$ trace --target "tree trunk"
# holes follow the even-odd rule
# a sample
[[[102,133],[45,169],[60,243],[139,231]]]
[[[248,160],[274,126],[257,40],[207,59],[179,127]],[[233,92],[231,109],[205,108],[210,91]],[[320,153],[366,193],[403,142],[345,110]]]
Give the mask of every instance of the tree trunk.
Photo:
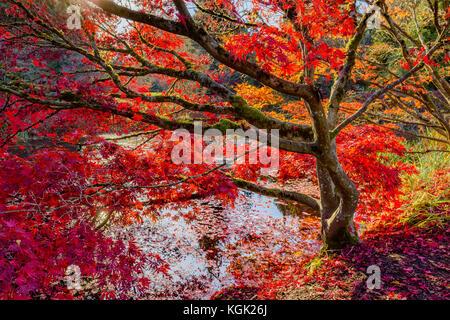
[[[317,159],[317,171],[320,189],[321,205],[321,214],[322,226],[321,234],[324,246],[328,250],[338,250],[349,244],[354,244],[360,242],[354,222],[353,217],[357,207],[359,198],[359,194],[354,183],[350,180],[341,166],[335,152],[335,146],[333,146],[333,150],[329,159]]]

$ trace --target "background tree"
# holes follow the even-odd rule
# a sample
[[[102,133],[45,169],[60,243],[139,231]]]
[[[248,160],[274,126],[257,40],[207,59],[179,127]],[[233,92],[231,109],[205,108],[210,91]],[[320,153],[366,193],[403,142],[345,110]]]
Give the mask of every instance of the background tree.
[[[432,44],[440,37],[445,43],[436,53],[432,59],[425,58],[425,67],[406,81],[400,87],[389,92],[383,98],[367,115],[373,121],[384,123],[395,123],[401,127],[394,128],[409,138],[427,138],[443,143],[443,151],[448,150],[449,136],[449,66],[448,59],[449,55],[448,32],[449,6],[447,1],[389,1],[382,11],[383,18],[382,29],[374,35],[372,44],[366,46],[365,52],[360,54],[357,74],[364,82],[374,88],[379,88],[389,82],[396,80],[423,59]]]

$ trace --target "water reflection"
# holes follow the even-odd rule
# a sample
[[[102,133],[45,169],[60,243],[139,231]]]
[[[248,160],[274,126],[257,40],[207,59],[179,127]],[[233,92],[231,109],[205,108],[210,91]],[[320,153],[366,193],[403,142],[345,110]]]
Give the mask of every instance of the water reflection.
[[[257,261],[260,254],[278,256],[289,251],[315,252],[319,246],[317,239],[318,229],[308,221],[317,214],[304,206],[270,198],[246,191],[241,191],[234,207],[226,206],[214,199],[193,200],[190,205],[181,207],[175,204],[159,212],[159,219],[155,221],[146,217],[142,223],[110,230],[115,236],[124,239],[133,239],[144,250],[158,255],[170,265],[169,275],[156,274],[149,266],[145,273],[152,280],[147,299],[209,299],[213,293],[237,283],[229,268],[243,261],[243,267],[246,268],[246,259]],[[128,139],[114,141],[125,147],[131,147],[142,144],[142,137],[135,137]],[[105,135],[104,138],[115,139],[115,135]]]
[[[149,268],[147,275],[153,280],[148,298],[193,299],[209,299],[213,293],[237,283],[228,270],[237,260],[249,258],[255,260],[258,254],[278,255],[282,247],[299,251],[313,251],[318,249],[318,243],[315,239],[318,231],[313,228],[305,227],[304,222],[312,217],[304,214],[305,210],[301,207],[294,208],[280,201],[244,191],[236,201],[234,208],[226,206],[212,199],[198,200],[192,202],[191,207],[171,208],[161,211],[159,220],[145,219],[143,223],[122,228],[120,236],[126,238],[134,238],[138,245],[146,251],[158,254],[170,265],[169,277],[155,273]]]
[[[285,216],[289,216],[301,218],[305,216],[319,216],[320,214],[319,212],[305,205],[299,203],[295,203],[287,201],[285,202],[279,201],[275,201],[278,210]]]

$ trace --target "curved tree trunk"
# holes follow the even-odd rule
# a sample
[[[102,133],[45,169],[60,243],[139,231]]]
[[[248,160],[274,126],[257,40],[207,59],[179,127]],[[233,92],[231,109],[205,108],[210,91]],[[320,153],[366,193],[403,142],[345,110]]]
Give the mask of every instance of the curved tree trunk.
[[[317,159],[317,171],[319,182],[321,201],[321,212],[322,228],[321,233],[322,239],[327,250],[333,250],[340,249],[349,244],[354,244],[360,241],[353,219],[354,214],[358,205],[359,197],[359,193],[355,185],[349,178],[341,166],[337,157],[335,150],[335,145],[333,145],[332,157],[328,159]]]

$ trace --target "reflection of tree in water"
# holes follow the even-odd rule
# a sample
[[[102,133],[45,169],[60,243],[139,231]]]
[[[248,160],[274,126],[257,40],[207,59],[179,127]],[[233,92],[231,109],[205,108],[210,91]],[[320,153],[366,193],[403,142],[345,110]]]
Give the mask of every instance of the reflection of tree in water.
[[[315,216],[319,216],[320,212],[313,209],[307,206],[302,204],[289,201],[284,201],[283,203],[278,201],[275,202],[275,203],[280,212],[285,216],[300,217],[307,215]]]
[[[279,211],[285,216],[300,217],[307,215],[316,216],[320,216],[320,212],[313,209],[308,206],[295,202],[275,199],[274,203]],[[253,201],[246,201],[242,206],[243,210],[247,212],[252,211]],[[253,199],[257,194],[247,191],[243,190],[242,193],[245,197],[249,199]]]
[[[195,216],[195,222],[200,236],[198,242],[200,247],[205,253],[207,259],[210,264],[207,268],[210,275],[217,278],[220,274],[219,269],[223,263],[224,251],[230,243],[229,236],[230,232],[237,236],[236,232],[229,229],[229,218],[227,215],[229,211],[218,201],[211,200],[209,201],[203,201],[199,203],[201,207],[200,214]],[[285,216],[303,218],[307,216],[318,216],[319,212],[312,209],[307,206],[292,202],[286,202],[275,201],[276,208]],[[255,201],[261,201],[258,194],[242,190],[241,193],[247,200],[239,202],[238,209],[239,213],[244,215],[253,211],[255,205]],[[233,241],[260,241],[261,239],[251,239],[255,234],[249,234],[238,232],[240,238]]]
[[[199,204],[204,207],[201,214],[196,221],[201,236],[199,240],[199,246],[206,254],[207,260],[213,264],[208,266],[208,271],[212,276],[219,276],[213,272],[222,266],[222,259],[221,254],[222,250],[221,246],[226,238],[228,229],[226,213],[223,205],[219,201],[214,201],[202,202]]]

